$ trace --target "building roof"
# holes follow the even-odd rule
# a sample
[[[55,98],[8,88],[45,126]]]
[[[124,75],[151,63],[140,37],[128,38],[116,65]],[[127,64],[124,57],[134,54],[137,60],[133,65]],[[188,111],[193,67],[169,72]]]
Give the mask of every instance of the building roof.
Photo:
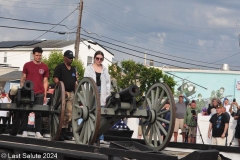
[[[15,47],[26,46],[31,45],[29,46],[36,44],[36,43],[40,43],[42,41],[4,41],[0,42],[0,48],[11,48]]]
[[[68,40],[70,41],[62,40],[43,40],[41,41],[4,41],[0,42],[0,48],[11,48],[15,47],[24,48],[33,48],[38,46],[42,48],[61,48],[71,45],[75,43],[75,40]]]
[[[6,74],[0,76],[0,81],[8,81],[13,80],[20,79],[22,75],[22,71],[14,71],[10,72]]]

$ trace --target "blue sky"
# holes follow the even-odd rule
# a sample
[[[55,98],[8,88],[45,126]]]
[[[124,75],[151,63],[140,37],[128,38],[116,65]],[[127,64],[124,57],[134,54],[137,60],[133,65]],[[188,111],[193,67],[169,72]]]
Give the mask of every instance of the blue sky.
[[[181,0],[121,0],[84,0],[83,14],[82,19],[82,34],[98,39],[91,39],[107,47],[115,55],[114,62],[128,59],[132,59],[143,64],[144,51],[148,54],[146,59],[153,59],[155,67],[164,65],[188,68],[215,69],[220,68],[222,63],[228,63],[233,70],[240,70],[240,65],[238,61],[240,57],[240,51],[238,37],[240,33],[240,2],[236,0],[226,1],[222,0],[214,1],[201,0],[203,1]],[[0,16],[5,17],[20,19],[53,23],[58,23],[76,8],[80,0],[70,0],[66,1],[60,0],[33,0],[29,1],[19,0],[12,0],[6,1],[0,0]],[[0,41],[15,40],[33,40],[45,32],[41,32],[4,28],[0,28]],[[7,20],[0,18],[0,25],[19,27],[42,29],[48,30],[54,26]],[[75,32],[75,29],[69,30],[73,28],[77,25],[78,11],[76,11],[60,24],[67,25],[68,29],[63,26],[57,26],[52,30],[56,31]],[[54,33],[48,33],[38,39],[75,39],[75,34],[61,35]],[[90,39],[91,38],[82,35],[82,38]]]

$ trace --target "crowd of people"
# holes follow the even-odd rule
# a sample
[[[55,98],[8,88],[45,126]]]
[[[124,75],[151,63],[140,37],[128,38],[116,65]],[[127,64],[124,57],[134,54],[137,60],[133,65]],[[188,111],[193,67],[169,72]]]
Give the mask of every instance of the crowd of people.
[[[179,95],[179,99],[176,105],[176,117],[174,131],[174,142],[177,142],[178,130],[181,129],[182,138],[182,142],[196,143],[196,134],[199,128],[198,129],[197,117],[198,113],[202,113],[202,115],[209,115],[210,119],[209,120],[208,137],[211,141],[213,145],[222,145],[226,146],[229,142],[228,135],[230,117],[233,117],[237,122],[235,130],[235,138],[237,138],[239,147],[240,147],[240,107],[234,98],[232,103],[230,104],[227,98],[224,98],[223,102],[216,98],[213,98],[206,111],[202,111],[197,105],[196,101],[192,100],[189,104],[189,99],[183,95]]]

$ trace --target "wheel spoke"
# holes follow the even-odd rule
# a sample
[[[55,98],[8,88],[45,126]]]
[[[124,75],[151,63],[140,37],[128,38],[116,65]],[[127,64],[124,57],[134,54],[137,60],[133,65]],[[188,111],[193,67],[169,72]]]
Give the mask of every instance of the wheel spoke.
[[[145,131],[145,136],[148,136],[149,131],[151,127],[151,123],[150,125],[148,125]],[[141,126],[144,127],[146,126]]]
[[[157,87],[155,98],[154,107],[154,109],[157,109],[157,105],[159,93],[159,87]]]
[[[147,97],[147,101],[149,108],[153,109],[152,108],[151,103],[151,100],[148,98]],[[147,109],[147,108],[146,107],[146,109]]]
[[[159,128],[158,129],[157,124],[154,125],[156,132],[156,133],[158,136],[160,142],[160,146],[161,145],[163,141],[162,140],[161,134]]]
[[[164,101],[165,102],[161,103],[160,107],[158,108],[157,113],[160,112],[160,111],[167,102],[169,100],[168,96]]]
[[[82,83],[81,87],[83,95],[83,97],[85,101],[85,105],[87,105],[86,102],[87,97],[86,96],[86,92],[85,87]]]
[[[153,129],[152,124],[150,128],[149,143],[153,144],[152,143],[152,141]]]
[[[80,133],[80,137],[79,138],[82,143],[83,143],[84,135],[85,133],[86,123],[83,123],[83,125],[82,129]]]
[[[86,94],[85,98],[86,102],[86,106],[88,106],[89,108],[90,104],[90,96],[89,87],[89,83],[86,83],[86,88],[85,86],[86,90],[85,93],[86,91],[85,95]]]
[[[151,90],[151,103],[152,101],[151,105],[152,107],[150,108],[155,109],[154,106],[155,108],[154,104],[155,102],[154,98],[155,100],[154,91],[155,90]]]
[[[153,125],[153,129],[154,139],[154,146],[157,147],[157,132],[155,126],[156,125]]]
[[[91,113],[95,111],[97,109],[95,107],[93,108],[89,111]]]
[[[157,121],[156,122],[157,124],[160,129],[164,134],[166,137],[167,135],[167,133],[163,126]]]
[[[157,120],[160,121],[164,122],[168,124],[170,124],[170,121],[163,119],[159,117],[157,117]]]
[[[156,105],[156,107],[158,107],[161,103],[165,92],[163,89],[162,91]],[[159,108],[156,108],[156,110],[157,109]]]
[[[77,95],[84,107],[85,105],[86,107],[86,103],[84,97],[81,97],[83,96],[79,93],[77,93]]]
[[[159,116],[168,112],[170,112],[170,110],[165,110],[159,113],[157,113],[157,116]]]
[[[94,121],[92,122],[95,122],[95,116],[93,114],[89,114],[90,118]]]

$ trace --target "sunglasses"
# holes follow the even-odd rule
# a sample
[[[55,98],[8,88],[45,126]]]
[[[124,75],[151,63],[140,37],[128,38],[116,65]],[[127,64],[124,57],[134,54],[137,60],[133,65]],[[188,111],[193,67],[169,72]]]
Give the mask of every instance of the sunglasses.
[[[66,57],[71,60],[74,58],[72,57]]]
[[[98,61],[101,60],[99,61],[103,61],[103,58],[96,57],[95,59]]]

